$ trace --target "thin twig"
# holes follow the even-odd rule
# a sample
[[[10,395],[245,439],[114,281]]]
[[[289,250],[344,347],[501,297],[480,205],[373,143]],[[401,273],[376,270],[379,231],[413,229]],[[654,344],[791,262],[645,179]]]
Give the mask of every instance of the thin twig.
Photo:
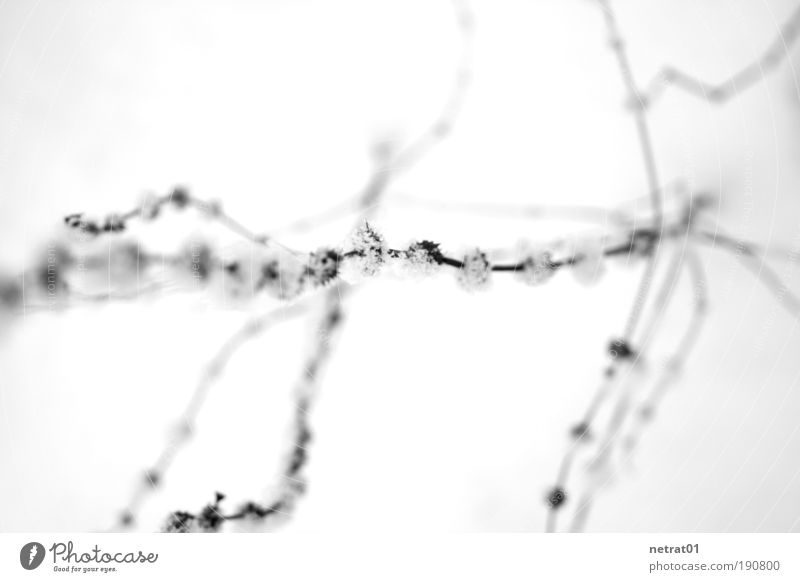
[[[790,47],[794,45],[800,35],[800,6],[797,6],[786,20],[764,53],[756,60],[748,64],[725,80],[717,84],[701,80],[673,66],[664,66],[650,82],[639,100],[631,101],[631,105],[640,109],[647,109],[657,102],[666,92],[668,88],[673,87],[699,99],[715,104],[722,104],[741,94],[764,79],[767,74],[775,70],[788,57]]]

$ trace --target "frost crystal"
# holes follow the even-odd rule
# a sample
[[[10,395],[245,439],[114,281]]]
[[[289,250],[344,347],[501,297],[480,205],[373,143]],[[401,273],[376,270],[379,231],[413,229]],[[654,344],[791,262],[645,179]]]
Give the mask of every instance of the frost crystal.
[[[204,507],[200,514],[196,516],[195,523],[200,532],[211,533],[219,531],[225,519],[220,512],[220,503],[226,496],[220,493],[216,493],[215,499],[214,503],[209,504]]]
[[[439,244],[425,240],[411,244],[405,253],[405,265],[407,270],[415,274],[424,275],[430,275],[436,273],[440,268],[442,257]]]
[[[339,255],[335,250],[328,248],[323,248],[309,255],[308,262],[306,269],[306,277],[316,286],[322,286],[336,279],[338,275],[339,263]]]
[[[94,220],[87,219],[82,213],[68,215],[63,219],[67,227],[78,234],[77,240],[87,239],[98,235],[102,231]]]
[[[386,244],[383,237],[377,232],[366,222],[354,233],[351,240],[352,252],[352,257],[351,261],[356,267],[362,276],[372,276],[378,273],[386,260]]]
[[[574,253],[575,261],[572,271],[575,278],[579,283],[586,285],[590,285],[598,281],[605,272],[605,268],[602,243],[596,240],[587,239],[578,242],[575,247]]]
[[[265,248],[261,245],[248,245],[239,248],[225,260],[221,285],[225,297],[238,301],[246,301],[263,292],[279,299],[291,299],[302,293],[305,276],[305,265],[295,257],[286,252]]]
[[[296,297],[303,291],[304,275],[304,270],[300,262],[292,257],[276,254],[256,266],[258,270],[255,274],[255,292],[264,290],[269,294],[280,299],[291,299]]]
[[[461,286],[468,290],[477,290],[486,288],[490,281],[491,267],[485,253],[476,248],[473,252],[466,254],[463,260],[463,265],[459,271],[458,280]]]
[[[163,532],[168,533],[188,533],[192,528],[195,517],[187,512],[177,511],[170,515],[162,529]]]
[[[534,252],[529,252],[521,261],[522,268],[517,272],[520,279],[525,283],[531,285],[539,285],[544,283],[550,279],[555,273],[556,269],[551,259],[551,255],[549,251],[543,251],[538,253]]]

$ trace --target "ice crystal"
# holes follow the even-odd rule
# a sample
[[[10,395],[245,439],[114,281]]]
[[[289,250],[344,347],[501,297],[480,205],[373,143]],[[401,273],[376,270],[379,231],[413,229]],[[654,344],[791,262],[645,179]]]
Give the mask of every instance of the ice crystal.
[[[438,244],[426,240],[412,243],[405,252],[405,259],[404,263],[405,270],[413,274],[428,276],[435,273],[441,268],[442,254]]]
[[[310,254],[306,268],[306,276],[311,283],[316,286],[320,286],[325,285],[337,278],[339,273],[339,255],[335,250],[328,248],[323,248]]]
[[[552,261],[550,251],[536,251],[525,249],[525,253],[521,261],[521,269],[517,272],[520,279],[525,283],[531,285],[539,285],[544,283],[550,279],[555,273],[556,269]]]
[[[465,255],[463,259],[463,264],[458,273],[458,280],[461,286],[470,291],[483,289],[487,287],[490,281],[491,271],[491,267],[486,255],[480,249],[476,248],[475,250]]]
[[[378,273],[386,261],[387,247],[384,238],[366,222],[353,234],[351,240],[350,263],[354,265],[359,273],[364,276],[372,276]]]

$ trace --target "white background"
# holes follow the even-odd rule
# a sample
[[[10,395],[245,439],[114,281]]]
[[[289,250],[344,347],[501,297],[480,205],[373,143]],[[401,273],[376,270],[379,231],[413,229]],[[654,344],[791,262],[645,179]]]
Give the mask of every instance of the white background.
[[[448,1],[348,2],[4,2],[0,8],[0,259],[10,272],[30,262],[70,211],[106,212],[130,208],[144,193],[186,183],[198,197],[223,199],[226,209],[253,229],[267,231],[356,194],[369,176],[369,144],[385,135],[411,140],[438,114],[452,80],[460,42]],[[639,277],[640,266],[615,265],[596,287],[581,287],[566,274],[535,290],[498,276],[490,293],[462,293],[448,275],[426,282],[375,280],[357,293],[315,413],[309,489],[290,528],[299,531],[539,531],[544,523],[543,495],[552,482],[568,429],[588,401],[602,369],[605,342],[620,332]],[[394,184],[375,224],[395,247],[417,237],[434,238],[456,255],[466,245],[504,246],[576,231],[584,225],[449,215],[391,204],[393,195],[407,194],[439,200],[612,205],[644,194],[645,182],[633,122],[623,108],[624,92],[599,10],[590,1],[475,2],[475,78],[454,135]],[[154,459],[207,360],[247,315],[193,296],[35,315],[4,327],[0,341],[0,530],[55,531],[109,527],[143,469]],[[731,257],[707,249],[702,256],[710,277],[711,319],[678,390],[671,393],[641,447],[595,506],[590,531],[787,531],[800,529],[798,347],[795,323]],[[798,236],[800,111],[791,62],[728,105],[717,108],[672,91],[651,114],[662,181],[682,177],[722,200],[710,216],[734,233],[765,243],[788,246]],[[219,489],[233,501],[260,497],[274,481],[308,325],[288,324],[240,352],[200,418],[198,434],[143,515],[142,530],[154,530],[168,510],[200,508]],[[669,62],[710,80],[721,80],[761,53],[793,6],[793,1],[619,1],[614,3],[640,83]],[[312,236],[285,239],[301,249],[343,240],[352,221],[343,220]],[[690,297],[682,290],[653,361],[681,331]],[[209,228],[186,218],[169,224],[181,237]]]

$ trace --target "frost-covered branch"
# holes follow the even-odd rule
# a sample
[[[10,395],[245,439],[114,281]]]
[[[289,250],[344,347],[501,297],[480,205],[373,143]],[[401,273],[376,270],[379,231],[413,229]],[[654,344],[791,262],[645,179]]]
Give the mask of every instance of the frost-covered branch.
[[[0,277],[0,316],[93,302],[127,301],[154,294],[179,291],[204,293],[225,305],[254,310],[260,299],[283,301],[283,305],[248,319],[208,364],[179,420],[174,435],[140,479],[118,520],[119,527],[134,526],[145,498],[161,486],[179,451],[189,442],[207,395],[240,348],[284,320],[308,314],[315,329],[291,399],[292,412],[285,451],[277,468],[273,495],[238,501],[228,511],[225,494],[218,492],[200,510],[170,512],[163,529],[170,532],[219,532],[227,522],[244,522],[270,529],[290,518],[308,486],[307,472],[314,432],[311,419],[325,369],[334,355],[335,341],[343,331],[350,301],[362,283],[387,274],[410,278],[450,273],[461,288],[486,292],[497,278],[512,278],[526,285],[544,285],[562,271],[569,271],[581,282],[595,281],[610,261],[638,259],[645,265],[626,318],[606,347],[609,361],[584,411],[569,430],[569,444],[558,465],[552,487],[547,493],[546,531],[556,531],[565,506],[573,510],[570,529],[582,532],[599,491],[614,477],[616,459],[631,454],[696,343],[708,307],[706,281],[698,254],[699,244],[711,244],[734,254],[794,317],[800,316],[800,299],[787,288],[779,274],[765,262],[766,248],[697,227],[697,218],[703,215],[709,199],[693,192],[670,210],[669,185],[661,181],[648,115],[650,107],[670,85],[715,103],[723,102],[760,80],[765,72],[778,66],[800,33],[800,8],[795,10],[766,54],[720,85],[710,85],[669,66],[644,90],[637,83],[611,0],[595,0],[602,11],[609,40],[637,132],[648,210],[643,217],[626,208],[527,203],[512,205],[439,201],[398,195],[391,190],[397,178],[407,172],[454,131],[472,76],[474,18],[465,1],[453,0],[462,47],[451,87],[440,113],[416,138],[403,146],[380,144],[373,149],[373,167],[355,196],[262,235],[227,213],[220,202],[199,199],[181,185],[162,195],[150,195],[131,209],[97,218],[78,213],[63,218],[69,235],[48,247],[43,258],[17,277]],[[379,228],[379,212],[393,197],[397,203],[448,213],[470,212],[499,217],[576,220],[603,226],[608,230],[571,241],[490,249],[469,246],[454,250],[441,236],[390,243]],[[169,213],[196,212],[241,238],[239,246],[222,247],[205,240],[190,239],[180,250],[151,248],[146,236],[136,235],[133,224],[164,219]],[[663,370],[650,379],[644,378],[650,345],[660,330],[680,276],[686,272],[693,289],[692,318]],[[356,216],[348,242],[301,251],[282,244],[278,232],[311,230],[340,216]],[[673,260],[662,269],[660,255],[671,252]],[[588,458],[587,469],[579,474],[575,464]]]
[[[176,423],[171,437],[155,460],[138,481],[126,507],[119,515],[118,525],[125,528],[135,524],[137,515],[148,494],[159,488],[177,455],[195,433],[197,417],[202,410],[208,394],[211,389],[219,380],[233,357],[243,345],[256,339],[276,325],[304,314],[308,308],[307,302],[279,306],[265,314],[252,317],[226,341],[214,357],[206,366],[182,414]]]
[[[442,113],[419,137],[397,153],[382,149],[376,151],[375,168],[366,186],[357,199],[356,207],[364,222],[353,234],[351,250],[342,253],[330,248],[321,249],[309,255],[305,268],[291,276],[289,289],[300,289],[309,277],[315,286],[329,285],[339,277],[342,270],[351,269],[359,276],[377,275],[389,258],[403,258],[423,271],[439,258],[438,246],[423,242],[410,246],[407,250],[393,252],[387,248],[382,236],[370,227],[367,220],[374,216],[392,180],[401,173],[408,170],[450,133],[461,106],[471,77],[473,20],[468,4],[463,0],[454,0],[455,15],[462,39],[462,53],[454,82]],[[324,295],[323,312],[318,321],[318,331],[295,394],[296,412],[292,428],[294,439],[281,477],[282,493],[265,505],[248,501],[235,513],[220,521],[216,506],[209,505],[199,514],[200,518],[210,512],[216,517],[214,523],[217,527],[224,521],[249,518],[265,521],[272,516],[290,516],[297,499],[306,491],[306,481],[303,472],[308,459],[308,448],[312,433],[308,415],[313,405],[319,384],[319,375],[330,357],[332,336],[339,333],[345,313],[345,302],[355,286],[332,285]],[[186,512],[176,512],[168,521],[166,529],[172,532],[176,514],[181,527],[196,522],[197,518]],[[284,275],[278,265],[277,281],[283,290]]]

